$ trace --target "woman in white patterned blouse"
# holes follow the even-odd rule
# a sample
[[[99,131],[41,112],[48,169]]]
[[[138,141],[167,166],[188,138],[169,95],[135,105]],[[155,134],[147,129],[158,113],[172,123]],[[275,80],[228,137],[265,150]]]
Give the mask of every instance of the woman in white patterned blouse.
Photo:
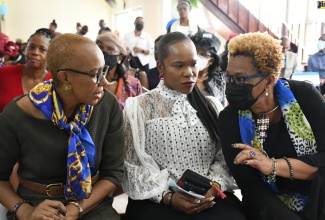
[[[167,184],[169,177],[177,181],[186,169],[190,169],[218,183],[222,191],[231,191],[236,185],[226,166],[220,147],[216,130],[216,126],[218,114],[222,107],[219,101],[213,97],[205,98],[195,84],[197,78],[198,68],[196,64],[197,55],[194,44],[187,36],[178,32],[172,32],[161,38],[158,48],[158,59],[157,66],[164,79],[160,83],[157,88],[140,96],[128,99],[124,111],[124,117],[126,138],[125,145],[125,171],[123,183],[123,189],[129,196],[129,201],[126,212],[127,217],[134,219],[244,219],[239,201],[233,194],[229,192],[226,199],[221,199],[216,189],[212,187],[205,193],[205,199],[200,200],[183,193],[170,191]]]

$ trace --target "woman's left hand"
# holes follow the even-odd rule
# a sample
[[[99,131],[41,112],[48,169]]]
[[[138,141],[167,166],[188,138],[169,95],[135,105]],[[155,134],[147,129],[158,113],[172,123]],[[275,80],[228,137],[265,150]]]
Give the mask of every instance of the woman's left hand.
[[[67,212],[66,213],[66,220],[77,220],[79,217],[79,211],[78,206],[77,208],[74,204],[68,203],[70,204],[66,205]]]
[[[267,157],[257,149],[241,143],[237,143],[233,145],[233,147],[238,149],[242,149],[242,151],[235,156],[234,163],[237,164],[245,164],[257,169],[265,175],[269,175],[272,173],[273,167],[273,161],[269,158]]]

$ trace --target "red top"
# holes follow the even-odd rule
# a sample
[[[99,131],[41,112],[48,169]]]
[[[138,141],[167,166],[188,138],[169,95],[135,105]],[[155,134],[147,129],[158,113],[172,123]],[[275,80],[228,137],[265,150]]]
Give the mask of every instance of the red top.
[[[22,86],[22,74],[24,65],[7,65],[9,66],[4,66],[0,68],[0,112],[2,112],[5,106],[14,98],[18,96],[20,96],[24,94]],[[44,80],[48,80],[52,78],[51,73],[50,75],[49,71]]]

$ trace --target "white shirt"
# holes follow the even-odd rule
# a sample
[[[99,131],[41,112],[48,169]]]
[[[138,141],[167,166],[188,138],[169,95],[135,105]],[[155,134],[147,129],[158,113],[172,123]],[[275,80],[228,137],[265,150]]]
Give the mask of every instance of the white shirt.
[[[177,31],[182,33],[186,35],[193,35],[198,32],[198,28],[197,24],[194,23],[193,20],[189,20],[189,26],[184,26],[180,25],[180,20],[178,19],[171,25],[170,32],[175,32]]]
[[[152,39],[151,35],[143,31],[142,31],[140,36],[135,36],[135,35],[134,31],[133,31],[126,34],[123,40],[125,43],[128,49],[131,51],[132,55],[138,57],[140,61],[143,66],[149,63],[150,59],[150,55],[153,55],[154,51],[154,43]],[[135,53],[133,50],[134,47],[136,47],[140,48],[144,50],[149,50],[149,54],[147,55],[146,55],[142,53]]]
[[[177,181],[186,169],[190,169],[219,183],[223,191],[236,188],[235,182],[230,174],[224,159],[221,149],[216,153],[216,144],[210,137],[208,132],[196,114],[196,110],[191,106],[187,100],[187,96],[164,86],[162,80],[157,88],[137,97],[128,98],[124,109],[125,151],[125,171],[122,185],[125,192],[133,199],[150,199],[156,202],[160,202],[163,192],[168,190],[167,180],[170,176]],[[215,97],[208,97],[218,112],[223,108],[220,102]]]

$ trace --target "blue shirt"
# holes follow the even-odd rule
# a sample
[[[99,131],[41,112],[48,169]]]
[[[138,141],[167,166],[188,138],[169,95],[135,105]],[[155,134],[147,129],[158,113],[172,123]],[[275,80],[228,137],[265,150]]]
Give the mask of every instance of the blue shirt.
[[[325,53],[323,52],[317,52],[309,58],[308,63],[308,71],[311,72],[318,72],[321,79],[325,79]]]

